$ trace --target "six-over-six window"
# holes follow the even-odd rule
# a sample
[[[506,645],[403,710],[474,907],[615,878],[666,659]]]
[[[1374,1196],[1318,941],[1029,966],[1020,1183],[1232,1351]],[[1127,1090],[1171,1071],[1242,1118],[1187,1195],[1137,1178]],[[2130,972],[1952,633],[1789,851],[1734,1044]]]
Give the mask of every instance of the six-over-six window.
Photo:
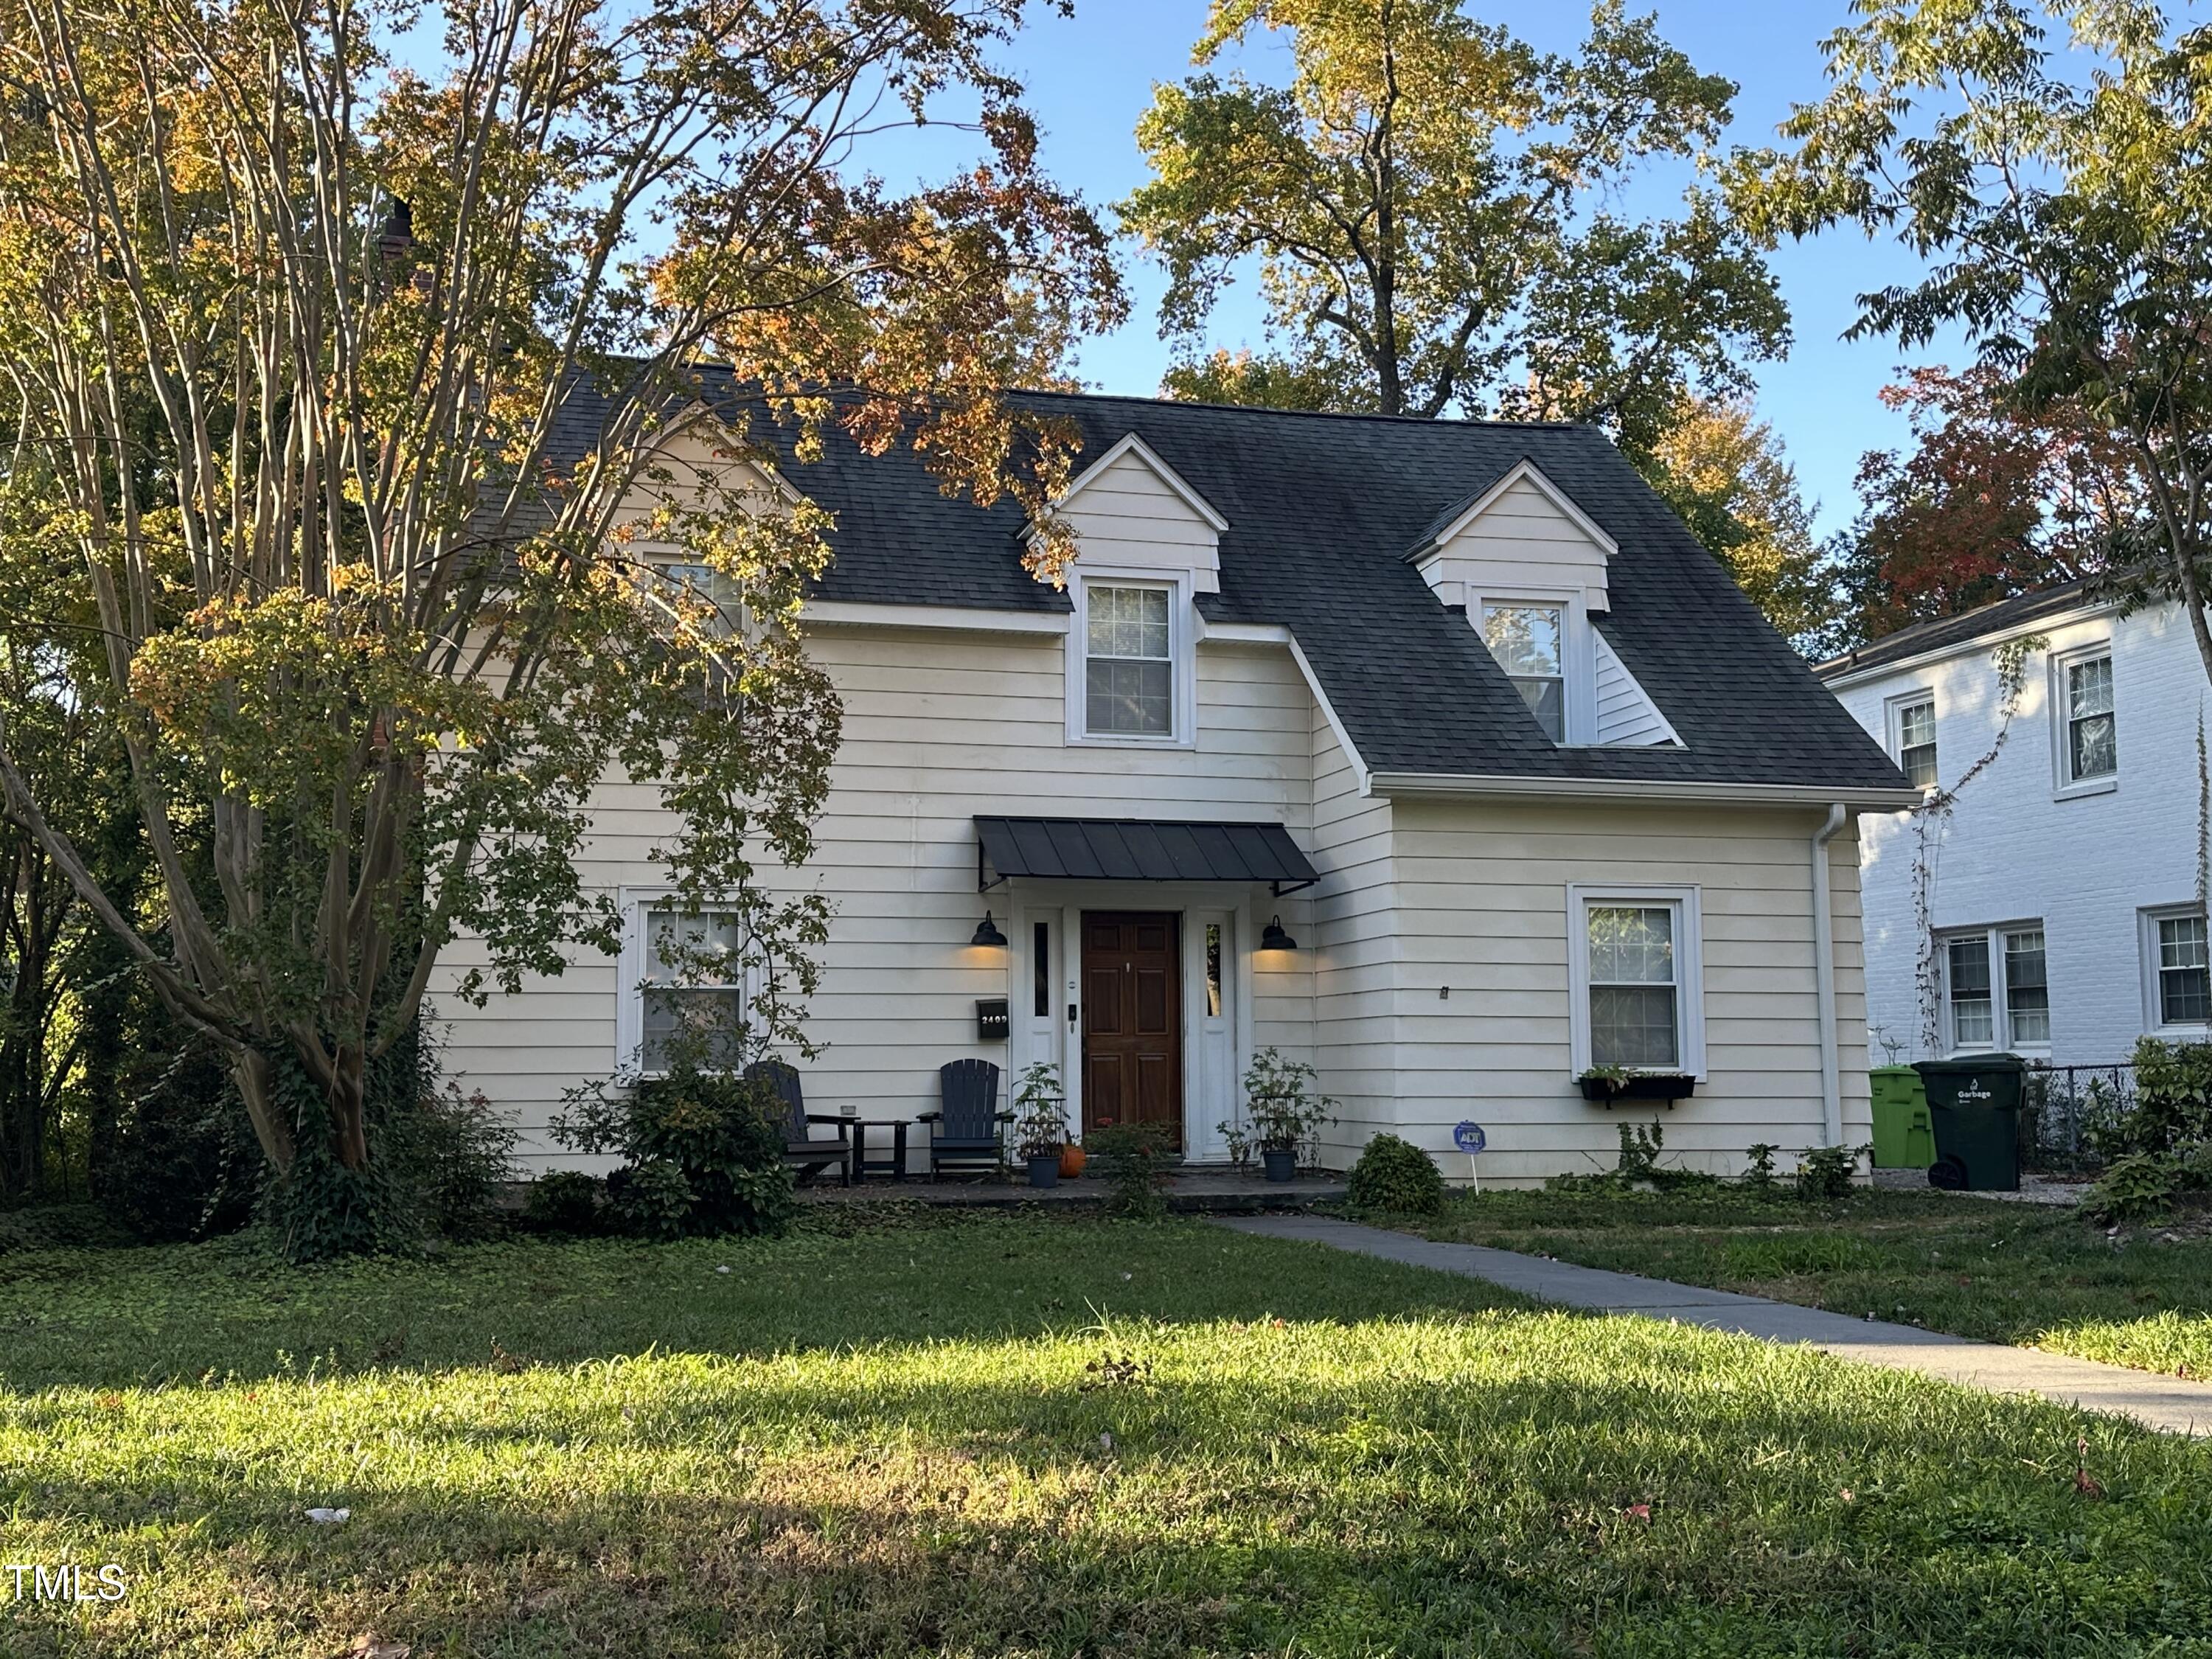
[[[1541,729],[1553,742],[1564,742],[1565,722],[1562,606],[1528,603],[1494,603],[1483,605],[1483,635],[1492,653],[1521,695]]]
[[[1085,640],[1085,731],[1092,736],[1164,738],[1173,737],[1175,695],[1171,592],[1167,588],[1091,583],[1087,586]]]
[[[1569,890],[1572,1061],[1577,1073],[1593,1066],[1702,1076],[1705,1071],[1698,890],[1694,888],[1609,889],[1575,886]]]
[[[1954,1050],[2047,1048],[2051,1038],[2045,934],[2039,921],[1952,934],[1944,938],[1942,960],[1948,1047]]]

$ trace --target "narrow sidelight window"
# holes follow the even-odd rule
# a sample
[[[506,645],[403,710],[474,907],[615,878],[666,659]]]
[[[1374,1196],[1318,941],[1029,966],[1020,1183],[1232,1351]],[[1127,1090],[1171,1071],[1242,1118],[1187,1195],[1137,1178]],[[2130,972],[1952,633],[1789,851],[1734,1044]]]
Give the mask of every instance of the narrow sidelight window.
[[[1032,951],[1033,976],[1033,1016],[1038,1018],[1050,1018],[1052,1008],[1049,924],[1044,921],[1036,921],[1033,927]]]
[[[1208,923],[1205,930],[1205,964],[1206,1015],[1210,1018],[1218,1018],[1222,1011],[1222,930],[1218,923]]]
[[[1515,684],[1541,729],[1554,742],[1564,742],[1565,706],[1562,647],[1563,611],[1558,607],[1521,604],[1484,605],[1484,635],[1491,653]]]
[[[1170,595],[1167,589],[1091,585],[1086,588],[1085,729],[1090,734],[1170,738],[1174,736]]]

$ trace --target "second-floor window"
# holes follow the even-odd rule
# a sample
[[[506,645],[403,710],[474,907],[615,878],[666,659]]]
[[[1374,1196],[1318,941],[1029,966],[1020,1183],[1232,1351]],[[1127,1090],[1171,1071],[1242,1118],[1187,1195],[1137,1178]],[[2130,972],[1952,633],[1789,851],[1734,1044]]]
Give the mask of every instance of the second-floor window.
[[[1555,744],[1565,740],[1565,714],[1563,640],[1564,611],[1559,606],[1498,602],[1483,605],[1483,635],[1494,658],[1513,682],[1542,730]]]
[[[1935,702],[1931,696],[1902,702],[1897,708],[1897,759],[1911,784],[1923,788],[1936,787],[1938,776]]]
[[[1091,584],[1086,592],[1085,731],[1098,736],[1169,738],[1174,735],[1174,672],[1170,592],[1166,588]]]
[[[2112,656],[2108,652],[2079,656],[2063,661],[2061,760],[2063,782],[2071,785],[2113,777],[2117,770],[2117,735]]]

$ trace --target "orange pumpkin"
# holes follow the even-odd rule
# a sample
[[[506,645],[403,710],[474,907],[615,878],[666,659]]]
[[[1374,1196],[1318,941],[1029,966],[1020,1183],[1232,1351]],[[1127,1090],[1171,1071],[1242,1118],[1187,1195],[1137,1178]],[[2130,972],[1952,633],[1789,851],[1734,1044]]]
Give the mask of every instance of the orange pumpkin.
[[[1059,1170],[1062,1178],[1073,1179],[1081,1175],[1087,1160],[1087,1155],[1080,1145],[1070,1143],[1064,1146],[1060,1155]]]

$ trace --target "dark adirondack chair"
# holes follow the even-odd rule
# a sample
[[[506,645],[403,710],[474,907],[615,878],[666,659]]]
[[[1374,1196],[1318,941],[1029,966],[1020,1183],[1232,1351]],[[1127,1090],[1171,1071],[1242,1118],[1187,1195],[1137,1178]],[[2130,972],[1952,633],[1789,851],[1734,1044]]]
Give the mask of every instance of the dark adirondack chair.
[[[940,1109],[922,1115],[918,1121],[933,1124],[929,1164],[933,1179],[946,1166],[998,1169],[1005,1159],[1001,1126],[1013,1120],[1012,1112],[997,1110],[1000,1068],[988,1061],[968,1058],[940,1067]]]
[[[787,1110],[785,1160],[805,1178],[834,1164],[839,1170],[841,1184],[851,1184],[851,1146],[849,1127],[839,1116],[810,1114],[805,1109],[800,1076],[794,1068],[781,1060],[769,1060],[749,1064],[743,1073],[747,1079],[766,1081]],[[816,1139],[811,1134],[811,1125],[832,1126],[836,1131],[834,1139]]]

